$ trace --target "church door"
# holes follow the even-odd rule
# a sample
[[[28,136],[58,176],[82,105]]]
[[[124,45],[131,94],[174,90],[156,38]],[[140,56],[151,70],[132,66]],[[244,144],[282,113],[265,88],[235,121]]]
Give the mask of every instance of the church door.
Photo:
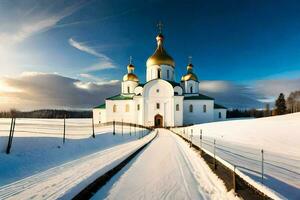
[[[157,114],[154,118],[155,122],[155,127],[163,127],[163,117],[161,115]]]

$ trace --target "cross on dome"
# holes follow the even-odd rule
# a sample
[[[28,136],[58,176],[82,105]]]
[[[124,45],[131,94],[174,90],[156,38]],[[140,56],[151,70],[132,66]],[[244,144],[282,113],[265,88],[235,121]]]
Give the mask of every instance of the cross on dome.
[[[162,33],[163,24],[160,20],[157,25],[159,32],[159,34],[163,34]]]

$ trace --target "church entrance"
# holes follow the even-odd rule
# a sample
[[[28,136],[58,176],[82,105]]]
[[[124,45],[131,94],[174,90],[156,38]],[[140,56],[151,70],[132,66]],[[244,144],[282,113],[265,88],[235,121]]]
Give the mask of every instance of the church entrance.
[[[155,127],[163,127],[163,117],[161,115],[157,114],[154,118],[155,123]]]

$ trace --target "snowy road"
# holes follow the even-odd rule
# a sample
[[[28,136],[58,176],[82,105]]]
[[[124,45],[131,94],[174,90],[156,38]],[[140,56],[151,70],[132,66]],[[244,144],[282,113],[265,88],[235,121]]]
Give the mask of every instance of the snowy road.
[[[53,168],[13,183],[0,187],[0,199],[70,199],[90,183],[97,178],[119,163],[154,137],[154,133],[144,137],[144,138],[110,148],[81,158]]]
[[[199,155],[191,149],[188,146],[183,140],[169,131],[164,129],[160,129],[158,137],[141,153],[137,159],[133,161],[128,169],[121,172],[120,171],[118,180],[112,180],[107,184],[107,186],[98,191],[94,197],[94,199],[100,199],[104,198],[111,199],[198,199],[231,199],[235,198],[233,194],[227,192],[224,183],[213,174],[209,168]]]

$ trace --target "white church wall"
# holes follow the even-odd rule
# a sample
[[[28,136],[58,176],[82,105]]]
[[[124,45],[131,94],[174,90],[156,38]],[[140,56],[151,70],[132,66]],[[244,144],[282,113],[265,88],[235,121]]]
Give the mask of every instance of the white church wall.
[[[134,81],[123,81],[121,84],[122,89],[122,93],[134,93],[134,89],[138,86],[138,83]]]
[[[144,120],[144,124],[148,126],[153,126],[154,124],[154,119],[155,115],[159,114],[162,115],[163,119],[163,125],[166,126],[173,126],[174,124],[174,100],[173,102],[174,91],[172,85],[166,81],[165,81],[161,79],[156,79],[158,80],[153,80],[147,83],[144,87],[144,91],[143,95],[144,99],[144,116],[145,116]],[[159,104],[158,106],[156,105]]]
[[[199,92],[199,82],[192,80],[188,80],[190,81],[185,81],[181,82],[181,85],[184,89],[184,93],[189,94],[198,94]],[[191,93],[191,89],[192,87],[192,91]]]
[[[212,122],[214,119],[214,101],[212,100],[184,100],[183,103],[184,107],[183,116],[183,123],[184,125],[191,124],[196,124],[201,123]],[[194,106],[193,107],[193,112],[190,112],[190,105]],[[206,111],[205,113],[203,109],[204,105],[206,105]]]
[[[181,87],[179,86],[175,86],[174,89],[174,93],[177,93],[177,95],[182,95],[183,93],[183,91]]]
[[[135,101],[133,100],[106,100],[106,113],[107,113],[106,117],[108,122],[115,121],[119,121],[120,123],[123,119],[123,122],[134,123],[136,123],[135,119],[136,112],[135,105]],[[113,110],[113,106],[116,105],[116,109],[115,113]],[[126,110],[126,105],[130,106],[129,107],[128,113]]]
[[[138,124],[143,125],[144,123],[144,98],[141,96],[138,96],[134,97],[135,104],[136,114],[135,119],[136,117],[135,122]]]
[[[174,112],[174,126],[182,126],[183,124],[183,109],[184,111],[183,102],[183,98],[185,97],[181,96],[174,96],[174,104],[173,108]],[[177,104],[178,106],[178,111],[177,108]]]
[[[162,70],[161,71],[160,74],[160,78],[165,80],[174,81],[174,68],[172,66],[164,65],[158,66],[160,65],[152,65],[147,67],[147,72],[146,79],[147,77],[147,82],[151,80],[159,78],[158,77],[158,69]]]
[[[106,121],[106,110],[102,108],[103,109],[93,109],[93,114],[94,124],[96,124],[105,123]]]
[[[135,95],[142,95],[143,93],[143,87],[139,86],[135,88],[134,91]]]
[[[226,120],[227,116],[226,117],[227,113],[227,110],[225,109],[214,109],[214,121],[221,121]]]

